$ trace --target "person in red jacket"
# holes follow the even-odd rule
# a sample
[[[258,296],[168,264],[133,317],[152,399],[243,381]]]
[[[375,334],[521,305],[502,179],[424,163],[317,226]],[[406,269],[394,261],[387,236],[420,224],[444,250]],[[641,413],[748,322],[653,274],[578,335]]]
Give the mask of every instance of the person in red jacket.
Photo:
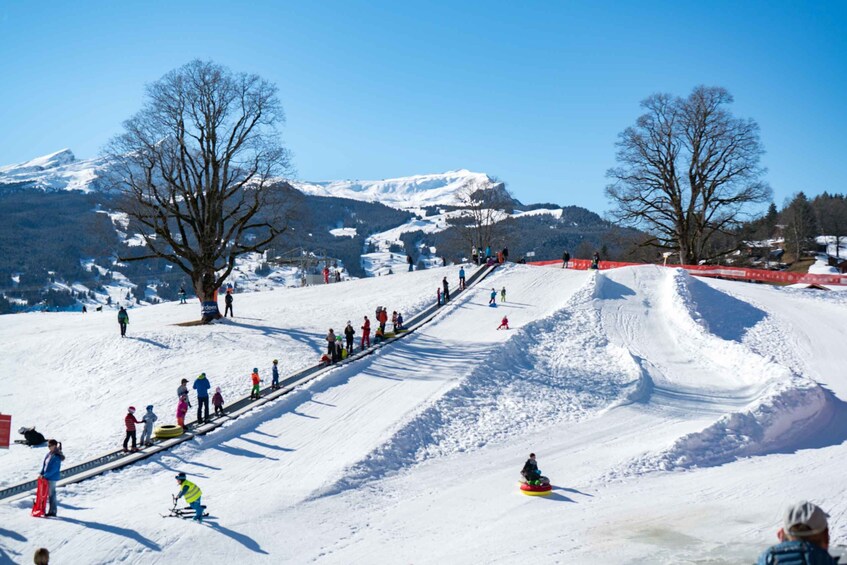
[[[498,326],[497,330],[504,329],[508,330],[509,328],[509,324],[507,316],[504,316],[499,327]]]
[[[370,346],[370,321],[366,315],[364,318],[364,323],[361,328],[363,332],[360,345],[360,348],[363,349]]]
[[[123,445],[123,451],[128,453],[128,443],[131,438],[132,442],[132,452],[138,451],[136,440],[136,424],[144,423],[138,420],[134,415],[136,407],[130,406],[127,414],[125,418],[126,436]]]
[[[251,399],[256,399],[260,398],[260,384],[261,380],[258,373],[258,368],[254,368],[251,377],[252,386],[251,393]]]
[[[383,332],[385,332],[385,328],[388,318],[386,309],[383,306],[378,309],[377,317],[379,325]]]

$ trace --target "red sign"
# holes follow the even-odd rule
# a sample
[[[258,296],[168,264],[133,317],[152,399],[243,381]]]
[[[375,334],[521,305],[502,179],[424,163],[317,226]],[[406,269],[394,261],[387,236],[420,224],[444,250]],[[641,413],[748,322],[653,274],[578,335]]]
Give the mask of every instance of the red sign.
[[[11,415],[0,415],[0,448],[9,448],[11,439]]]

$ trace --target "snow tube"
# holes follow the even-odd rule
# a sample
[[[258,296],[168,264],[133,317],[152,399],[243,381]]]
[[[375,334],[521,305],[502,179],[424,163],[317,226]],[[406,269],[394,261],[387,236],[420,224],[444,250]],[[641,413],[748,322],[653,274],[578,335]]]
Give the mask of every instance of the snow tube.
[[[167,438],[172,438],[180,436],[183,432],[183,427],[176,425],[163,425],[155,428],[154,434],[156,438],[166,439]]]
[[[523,482],[519,482],[521,492],[526,495],[533,496],[545,496],[551,494],[552,490],[552,485],[548,483],[543,485],[531,485]]]

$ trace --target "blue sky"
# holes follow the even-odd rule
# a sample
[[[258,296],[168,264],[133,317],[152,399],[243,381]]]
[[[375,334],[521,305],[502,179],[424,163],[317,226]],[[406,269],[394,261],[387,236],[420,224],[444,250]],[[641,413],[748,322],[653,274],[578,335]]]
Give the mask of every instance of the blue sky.
[[[0,164],[18,163],[68,146],[80,158],[92,157],[141,105],[144,85],[194,58],[212,59],[237,71],[255,72],[276,83],[288,118],[283,137],[292,151],[299,179],[376,179],[465,168],[501,177],[521,201],[580,205],[601,213],[609,207],[603,193],[606,169],[614,165],[615,137],[640,114],[639,102],[654,91],[685,95],[697,84],[725,86],[735,96],[734,113],[758,120],[767,153],[764,160],[778,206],[792,193],[847,192],[841,168],[847,145],[847,2],[752,1],[740,2],[332,2],[191,2],[33,2],[0,0]]]

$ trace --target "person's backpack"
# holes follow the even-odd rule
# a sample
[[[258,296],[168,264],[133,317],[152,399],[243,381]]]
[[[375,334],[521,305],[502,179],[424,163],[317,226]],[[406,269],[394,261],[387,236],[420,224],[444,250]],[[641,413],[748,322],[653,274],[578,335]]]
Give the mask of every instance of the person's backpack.
[[[774,546],[768,549],[760,558],[758,563],[765,565],[833,565],[838,563],[838,559],[832,557],[823,549],[809,542],[803,541],[787,541]]]

